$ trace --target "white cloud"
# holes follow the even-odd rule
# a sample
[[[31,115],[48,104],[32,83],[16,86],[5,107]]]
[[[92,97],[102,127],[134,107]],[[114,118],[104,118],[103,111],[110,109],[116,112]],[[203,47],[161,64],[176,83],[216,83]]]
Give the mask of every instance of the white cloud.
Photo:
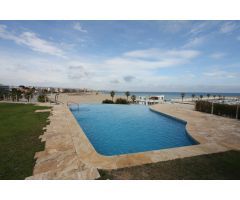
[[[132,82],[135,78],[134,76],[128,75],[123,77],[124,81],[128,82]]]
[[[222,70],[213,70],[215,71],[207,72],[203,73],[205,76],[217,78],[233,78],[237,77],[237,74],[235,73],[229,72]]]
[[[181,90],[181,88],[187,87],[187,90],[210,90],[207,86],[203,89],[202,84],[212,84],[219,85],[218,80],[222,82],[222,79],[226,80],[227,85],[227,78],[231,84],[239,75],[232,72],[218,70],[206,71],[203,75],[195,74],[191,71],[183,71],[179,74],[171,74],[167,75],[161,72],[161,68],[156,75],[154,68],[148,66],[148,61],[145,61],[146,64],[139,67],[139,65],[133,63],[133,67],[128,64],[122,65],[107,64],[110,59],[102,59],[95,62],[91,59],[78,59],[74,58],[70,60],[67,59],[59,61],[59,59],[54,60],[41,58],[40,56],[33,57],[31,56],[28,60],[28,55],[13,55],[4,56],[4,52],[0,52],[0,64],[1,68],[0,79],[2,84],[18,85],[22,84],[27,85],[44,86],[84,88],[117,90],[144,91],[176,91]],[[189,62],[194,56],[190,54],[179,53],[180,54],[184,54],[184,62]],[[178,53],[170,50],[165,52],[169,59],[172,58]],[[131,59],[125,55],[120,55],[119,58],[126,59]],[[172,65],[167,67],[179,66],[177,65]],[[130,52],[126,52],[125,54],[130,54]],[[141,61],[139,58],[133,58]],[[149,50],[141,50],[147,52]],[[200,84],[199,87],[195,84]],[[127,76],[127,81],[125,80]]]
[[[173,21],[169,20],[171,21],[161,21],[160,24],[160,28],[166,32],[173,33],[177,33],[185,29],[191,25],[191,22],[190,21],[186,21],[180,20]]]
[[[217,52],[212,54],[211,53],[210,57],[215,59],[219,59],[224,57],[225,56],[227,55],[225,53]]]
[[[196,35],[206,30],[207,27],[208,29],[209,25],[209,21],[204,21],[206,22],[202,22],[198,24],[194,25],[193,26],[190,31],[189,33],[195,35]]]
[[[204,43],[206,39],[206,38],[202,36],[200,37],[191,38],[183,47],[186,48],[191,48],[196,47]]]
[[[68,75],[69,79],[85,79],[90,77],[91,73],[91,72],[86,69],[85,68],[85,67],[81,65],[76,65],[78,66],[69,66],[68,69]]]
[[[65,67],[63,63],[59,63],[53,60],[41,58],[38,56],[35,57],[24,54],[17,55],[15,54],[6,55],[2,52],[0,52],[0,63],[1,69],[0,78],[1,82],[6,84],[13,85],[18,85],[22,84],[40,86],[49,86],[53,85],[54,86],[61,85],[65,83]]]
[[[152,49],[147,49],[143,50],[137,50],[124,53],[123,55],[127,57],[137,58],[148,59],[148,58],[151,59],[160,60],[166,58],[171,58],[175,59],[179,58],[186,59],[190,59],[195,57],[199,55],[200,52],[195,50],[170,50]]]
[[[220,28],[220,32],[223,33],[229,33],[237,29],[238,28],[236,24],[233,22],[225,22]]]
[[[117,84],[119,84],[121,82],[117,79],[113,79],[115,80],[111,80],[110,83]]]
[[[208,21],[204,21],[196,22],[195,20],[191,27],[190,32],[189,30],[188,34],[193,35],[198,35],[203,33],[204,31],[206,35],[207,34],[211,34],[215,32],[215,28],[219,26],[218,25],[222,22],[218,21],[213,21],[209,20]]]
[[[83,29],[79,22],[76,22],[73,26],[74,29],[84,33],[85,33],[89,32],[85,29]]]
[[[171,50],[151,49],[147,49],[143,50],[139,50],[127,52],[125,52],[122,56],[106,60],[106,64],[115,66],[120,68],[121,69],[125,67],[129,69],[142,70],[146,70],[163,68],[170,67],[175,67],[182,64],[190,62],[191,60],[200,55],[200,52],[195,50]]]
[[[51,55],[59,56],[63,56],[64,53],[62,49],[58,48],[57,45],[53,44],[53,43],[40,38],[34,33],[32,32],[24,32],[19,35],[13,33],[7,30],[7,27],[4,25],[0,25],[0,38],[7,40],[11,40],[20,45],[23,45],[28,47],[32,50],[38,52],[45,53]]]
[[[116,89],[120,90],[126,88],[133,89],[141,89],[141,87],[156,87],[163,82],[167,83],[173,78],[160,73],[156,74],[155,72],[161,68],[172,67],[178,67],[185,63],[189,62],[200,54],[200,52],[192,50],[175,50],[146,49],[144,50],[138,50],[124,53],[114,58],[97,58],[98,62],[94,61],[96,59],[72,58],[59,61],[58,59],[55,60],[43,58],[39,56],[27,59],[27,55],[21,54],[14,56],[14,58],[10,55],[5,57],[1,54],[0,59],[0,66],[7,66],[7,68],[1,70],[0,79],[2,83],[10,84],[29,84],[46,86],[67,87],[85,87],[97,89]],[[15,77],[12,80],[4,77]]]

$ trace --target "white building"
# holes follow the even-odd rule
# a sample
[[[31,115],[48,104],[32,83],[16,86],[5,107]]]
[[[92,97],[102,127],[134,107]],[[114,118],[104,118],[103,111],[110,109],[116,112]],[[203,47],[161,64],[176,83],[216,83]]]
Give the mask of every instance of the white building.
[[[140,96],[136,99],[136,103],[146,105],[150,105],[162,103],[164,102],[164,95],[159,95],[161,96],[149,96],[151,97]]]

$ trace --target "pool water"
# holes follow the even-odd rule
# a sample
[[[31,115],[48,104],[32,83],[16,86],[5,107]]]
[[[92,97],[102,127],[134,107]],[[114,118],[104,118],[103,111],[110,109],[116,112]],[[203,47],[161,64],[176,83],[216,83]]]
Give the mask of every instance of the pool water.
[[[124,105],[102,104],[96,104],[88,105],[79,105],[79,109],[75,106],[71,106],[70,109],[83,130],[91,143],[97,152],[107,156],[124,154],[142,152],[184,146],[193,145],[197,143],[187,134],[185,127],[186,123],[160,114],[152,111],[147,106],[139,105]]]

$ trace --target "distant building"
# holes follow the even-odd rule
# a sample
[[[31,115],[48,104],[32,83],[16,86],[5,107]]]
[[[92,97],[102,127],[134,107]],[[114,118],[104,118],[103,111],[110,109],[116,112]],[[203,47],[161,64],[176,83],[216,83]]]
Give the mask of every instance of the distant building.
[[[161,103],[165,102],[164,101],[164,95],[159,95],[161,96],[149,96],[151,97],[140,96],[136,99],[136,103],[140,104],[149,105]]]
[[[0,84],[0,93],[8,93],[10,90],[10,86]]]
[[[6,96],[10,91],[10,87],[5,85],[1,85],[0,83],[0,100],[5,100]]]

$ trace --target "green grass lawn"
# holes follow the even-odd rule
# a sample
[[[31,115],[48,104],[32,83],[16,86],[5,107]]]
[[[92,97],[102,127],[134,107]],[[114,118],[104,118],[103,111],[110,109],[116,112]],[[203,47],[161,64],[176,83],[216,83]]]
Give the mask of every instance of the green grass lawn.
[[[49,115],[49,112],[39,113],[35,113],[35,110],[43,109],[47,109],[51,107],[45,107],[32,105],[20,104],[14,104],[0,103],[0,179],[24,179],[32,174],[35,161],[34,158],[35,153],[44,149],[44,145],[38,137],[43,133],[42,128],[47,125],[47,119]]]
[[[100,179],[131,179],[139,180],[143,179],[152,180],[185,180],[183,179],[192,180],[212,180],[235,179],[240,180],[240,151],[226,151],[228,152],[219,153],[208,155],[204,155],[181,159],[156,163],[133,167],[114,170],[99,170],[101,177]]]

